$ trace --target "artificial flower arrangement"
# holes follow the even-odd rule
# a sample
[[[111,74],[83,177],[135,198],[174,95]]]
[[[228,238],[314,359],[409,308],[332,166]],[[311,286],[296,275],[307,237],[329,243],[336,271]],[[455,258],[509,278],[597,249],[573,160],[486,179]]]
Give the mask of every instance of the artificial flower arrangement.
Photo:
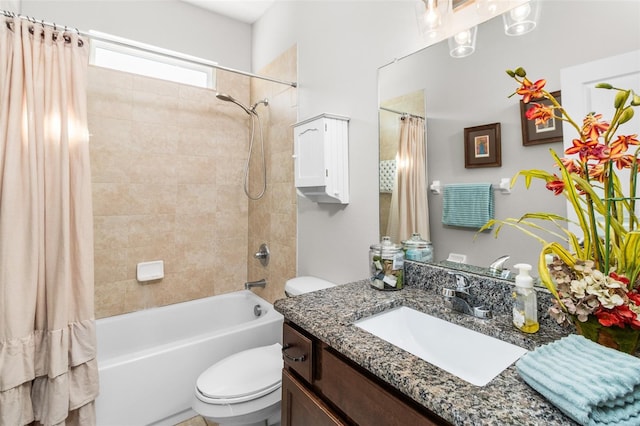
[[[521,96],[524,103],[531,105],[526,112],[526,118],[542,125],[553,118],[567,122],[576,130],[577,136],[565,153],[568,157],[561,158],[554,151],[550,151],[558,171],[554,173],[536,169],[519,171],[512,180],[512,186],[519,177],[524,177],[527,189],[534,178],[544,180],[547,188],[556,195],[564,195],[573,209],[577,219],[573,221],[582,229],[582,236],[576,235],[565,226],[571,219],[548,213],[527,213],[519,219],[491,220],[481,230],[489,229],[495,225],[496,237],[503,225],[512,226],[537,239],[543,246],[539,259],[538,269],[541,281],[555,298],[549,314],[560,323],[574,322],[579,332],[595,341],[612,340],[609,345],[628,352],[636,351],[640,334],[640,222],[636,211],[639,148],[630,153],[628,148],[639,145],[637,134],[621,135],[617,134],[621,125],[634,117],[634,107],[640,105],[640,97],[631,90],[621,89],[606,83],[599,83],[596,87],[615,91],[613,118],[609,122],[604,121],[601,114],[589,113],[579,125],[545,88],[546,80],[530,81],[522,67],[506,73],[520,84],[515,93]],[[628,171],[628,187],[623,187],[621,177],[622,170]],[[555,241],[549,242],[537,234],[545,232]],[[534,101],[538,99],[548,99],[551,104],[547,105]],[[541,225],[538,221],[547,222],[551,229]]]

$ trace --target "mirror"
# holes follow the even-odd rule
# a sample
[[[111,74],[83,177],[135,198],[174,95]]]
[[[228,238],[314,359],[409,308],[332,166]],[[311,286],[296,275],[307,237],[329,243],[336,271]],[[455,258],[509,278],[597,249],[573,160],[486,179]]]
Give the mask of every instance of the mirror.
[[[470,56],[460,59],[450,58],[446,40],[380,68],[378,74],[379,106],[386,107],[392,103],[395,110],[426,115],[427,163],[427,189],[434,179],[445,185],[451,183],[490,183],[497,186],[502,178],[510,179],[521,169],[540,169],[551,170],[552,162],[549,149],[562,153],[562,142],[523,146],[519,101],[517,97],[508,97],[516,88],[516,83],[506,75],[505,70],[523,66],[531,79],[546,79],[548,91],[560,90],[560,72],[564,68],[623,53],[640,48],[640,31],[635,20],[640,12],[638,2],[614,1],[580,2],[580,14],[575,13],[575,3],[565,0],[543,2],[538,25],[534,31],[518,37],[506,36],[503,29],[502,18],[498,16],[478,26],[476,51]],[[441,261],[453,253],[465,255],[467,264],[459,267],[483,271],[500,256],[510,255],[507,268],[521,262],[536,264],[541,246],[537,241],[516,230],[503,228],[498,239],[491,233],[477,234],[474,229],[448,227],[442,224],[442,195],[437,195],[428,190],[430,238],[434,246],[435,260]],[[555,197],[539,182],[533,182],[528,190],[520,179],[507,196],[494,190],[495,218],[519,217],[526,212],[548,212],[566,216],[565,198]],[[498,167],[465,168],[464,153],[464,128],[500,123],[502,164]],[[386,160],[391,156],[382,136],[392,131],[387,123],[389,112],[380,109],[380,160]],[[381,236],[384,231],[388,194],[380,193]],[[415,96],[423,97],[423,111],[415,111]],[[414,100],[414,105],[398,102],[406,97]]]

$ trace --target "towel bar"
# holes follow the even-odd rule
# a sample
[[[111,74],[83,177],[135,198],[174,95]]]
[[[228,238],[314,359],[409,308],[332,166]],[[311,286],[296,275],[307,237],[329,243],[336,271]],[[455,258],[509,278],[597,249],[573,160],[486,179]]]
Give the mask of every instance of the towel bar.
[[[511,194],[510,183],[510,178],[501,178],[501,179],[498,185],[492,185],[493,190],[498,190],[504,195]],[[440,180],[434,180],[430,186],[431,192],[436,195],[441,195],[443,186]]]

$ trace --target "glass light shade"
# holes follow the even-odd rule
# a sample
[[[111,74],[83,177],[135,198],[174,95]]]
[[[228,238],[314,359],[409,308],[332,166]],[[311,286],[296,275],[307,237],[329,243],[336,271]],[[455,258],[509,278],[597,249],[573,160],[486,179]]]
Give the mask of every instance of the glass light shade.
[[[435,38],[445,25],[450,11],[450,0],[419,0],[416,4],[416,16],[418,21],[418,25],[421,33],[426,40]]]
[[[454,58],[462,58],[471,55],[475,50],[477,26],[473,27],[458,33],[448,39],[450,55]]]
[[[505,34],[512,36],[516,36],[525,34],[531,31],[536,27],[540,9],[540,4],[538,0],[530,0],[506,12],[502,15],[503,19]]]

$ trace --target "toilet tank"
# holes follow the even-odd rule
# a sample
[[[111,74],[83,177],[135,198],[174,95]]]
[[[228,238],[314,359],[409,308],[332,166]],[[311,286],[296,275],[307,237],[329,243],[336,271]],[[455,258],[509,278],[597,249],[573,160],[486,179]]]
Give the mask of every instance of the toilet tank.
[[[287,280],[285,287],[285,294],[289,297],[333,287],[337,284],[312,276],[300,276]]]

